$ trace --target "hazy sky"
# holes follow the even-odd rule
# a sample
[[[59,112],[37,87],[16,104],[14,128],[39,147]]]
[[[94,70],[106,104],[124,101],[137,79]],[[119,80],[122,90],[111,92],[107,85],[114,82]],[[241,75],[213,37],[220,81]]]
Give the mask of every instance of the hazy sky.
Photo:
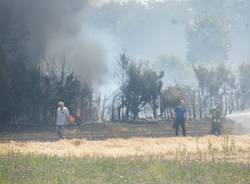
[[[131,8],[131,11],[124,11],[123,8],[127,10],[125,4],[119,11],[116,5],[106,6],[100,11],[89,12],[89,16],[88,29],[87,33],[92,37],[98,40],[99,44],[104,48],[107,54],[108,73],[106,83],[104,83],[104,88],[114,89],[118,87],[113,82],[113,66],[118,58],[120,52],[125,51],[135,61],[146,60],[152,63],[156,61],[158,56],[162,54],[167,54],[171,56],[175,56],[185,63],[186,61],[186,47],[187,43],[185,31],[188,18],[186,17],[192,18],[190,12],[185,12],[185,6],[180,4],[174,5],[170,3],[170,7],[166,6],[155,6],[156,10],[148,9],[144,11],[137,5],[133,5],[132,3],[127,7]],[[249,57],[248,51],[250,47],[246,40],[248,36],[248,31],[241,31],[236,27],[230,33],[231,49],[229,53],[229,59],[227,62],[230,66],[241,62],[246,61],[246,57]],[[99,4],[111,2],[121,2],[135,1],[143,3],[161,1],[171,1],[169,0],[91,0],[91,3]],[[191,83],[188,81],[194,80],[194,78],[184,78],[187,80],[179,79],[173,79],[179,83]],[[169,78],[168,74],[166,73],[166,78]],[[156,18],[159,16],[163,18],[160,19]],[[134,9],[129,6],[135,6]],[[182,2],[186,0],[178,0]],[[93,19],[90,17],[96,17]],[[175,78],[172,75],[171,78]]]

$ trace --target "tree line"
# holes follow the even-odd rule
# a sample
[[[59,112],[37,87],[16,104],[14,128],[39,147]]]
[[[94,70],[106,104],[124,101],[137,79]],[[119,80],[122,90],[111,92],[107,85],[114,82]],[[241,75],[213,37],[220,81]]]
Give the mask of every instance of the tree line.
[[[122,53],[117,64],[119,71],[120,87],[112,102],[112,107],[111,120],[126,120],[150,118],[156,119],[171,118],[173,115],[173,109],[178,103],[180,99],[185,100],[190,117],[195,119],[207,118],[209,109],[219,103],[223,105],[224,113],[231,113],[236,111],[247,110],[250,106],[250,64],[244,63],[240,65],[237,74],[224,64],[220,64],[211,66],[197,65],[193,65],[193,69],[197,82],[197,87],[185,86],[176,84],[168,87],[164,87],[163,76],[168,75],[161,71],[157,72],[144,63],[136,62],[129,58],[126,54]],[[55,117],[55,110],[58,101],[63,99],[70,109],[72,114],[80,110],[82,121],[92,119],[93,89],[88,83],[82,83],[74,73],[69,71],[64,64],[56,69],[47,69],[43,72],[41,65],[27,64],[21,58],[8,63],[6,51],[1,48],[0,57],[0,94],[1,102],[0,107],[1,127],[18,125],[53,126]]]
[[[114,96],[113,104],[112,120],[124,120],[146,118],[162,119],[163,118],[172,118],[174,107],[178,104],[180,100],[185,100],[190,118],[196,119],[200,119],[208,117],[210,109],[218,104],[222,105],[224,113],[227,114],[248,109],[250,106],[250,64],[246,63],[241,64],[238,69],[238,75],[234,73],[231,69],[224,64],[219,64],[211,66],[199,65],[193,65],[193,70],[198,85],[194,86],[174,85],[164,88],[162,79],[164,75],[164,72],[156,72],[146,65],[142,63],[133,61],[123,53],[120,57],[118,64],[120,66],[122,75],[121,79],[120,91]]]
[[[1,127],[8,126],[20,126],[24,125],[47,126],[54,126],[55,118],[55,109],[59,100],[63,100],[71,110],[72,113],[77,112],[77,108],[82,109],[83,119],[89,119],[91,115],[90,116],[89,108],[91,104],[93,90],[92,86],[86,83],[82,83],[76,75],[72,72],[67,70],[66,66],[62,65],[56,69],[48,69],[45,71],[38,65],[34,63],[28,62],[26,58],[18,57],[14,58],[15,57],[4,48],[0,47],[0,107]],[[10,58],[11,54],[13,57],[11,60]]]

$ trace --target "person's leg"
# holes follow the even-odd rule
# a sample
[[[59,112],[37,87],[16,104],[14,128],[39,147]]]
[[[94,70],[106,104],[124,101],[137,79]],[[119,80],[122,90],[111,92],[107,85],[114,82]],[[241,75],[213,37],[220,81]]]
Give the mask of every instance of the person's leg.
[[[185,120],[184,118],[181,122],[182,132],[183,130],[183,136],[186,136],[185,124]]]
[[[61,128],[61,139],[64,139],[64,125],[62,125]]]
[[[214,121],[212,121],[211,134],[215,134],[215,125]]]
[[[221,130],[220,123],[216,123],[215,128],[216,126],[215,130],[215,134],[218,135],[222,134],[221,133],[221,132],[220,128]]]
[[[214,127],[214,133],[216,136],[218,132],[216,131],[218,130],[217,127],[217,122],[215,122]]]
[[[179,126],[179,120],[177,118],[175,122],[175,126],[176,132],[175,131],[176,135],[177,136],[178,136]]]
[[[221,129],[222,127],[221,123],[218,123],[218,135],[222,134],[221,133]]]
[[[63,131],[63,125],[57,125],[57,134],[60,139],[63,139],[64,136],[62,135],[64,134]]]
[[[56,133],[59,138],[60,138],[60,126],[58,125],[56,125]]]

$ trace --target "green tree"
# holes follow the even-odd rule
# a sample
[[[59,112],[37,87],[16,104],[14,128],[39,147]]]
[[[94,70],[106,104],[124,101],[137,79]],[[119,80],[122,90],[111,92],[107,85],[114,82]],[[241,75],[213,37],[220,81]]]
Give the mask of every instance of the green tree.
[[[126,108],[126,119],[130,118],[129,117],[129,112],[133,113],[132,114],[132,118],[134,119],[136,119],[138,118],[139,108],[143,101],[142,100],[143,84],[142,79],[142,65],[137,65],[136,63],[132,62],[131,62],[128,67],[127,74],[127,80],[124,86],[122,86],[122,91],[124,95],[124,100]]]
[[[163,116],[163,115],[168,118],[173,118],[173,109],[178,105],[180,100],[185,100],[186,102],[186,94],[185,89],[178,86],[171,86],[173,87],[169,87],[161,92],[160,100],[161,108],[161,116]]]
[[[125,87],[126,75],[128,68],[128,66],[130,62],[130,58],[123,52],[119,54],[119,60],[117,62],[116,74],[118,77],[119,81],[119,85],[121,85],[121,89],[123,89]],[[123,91],[120,91],[118,95],[120,99],[120,104],[118,108],[118,117],[119,121],[121,118],[123,121],[124,117],[124,110],[125,106],[124,101],[125,101]],[[113,113],[114,115],[114,112]]]
[[[163,71],[158,74],[154,70],[147,68],[143,71],[142,78],[143,87],[142,96],[142,101],[144,101],[144,103],[149,103],[152,109],[153,113],[153,116],[156,120],[157,116],[157,110],[159,107],[158,103],[161,92],[162,86],[162,80],[161,80],[164,75]]]
[[[202,111],[206,111],[208,107],[210,107],[216,104],[217,103],[223,103],[223,98],[225,98],[224,102],[226,103],[226,108],[227,106],[227,100],[226,96],[230,90],[235,90],[236,86],[235,87],[236,80],[234,75],[230,69],[226,68],[226,66],[222,64],[223,65],[217,65],[217,67],[216,68],[212,67],[213,68],[205,67],[200,65],[196,67],[197,66],[193,66],[193,69],[197,78],[200,90],[200,117],[202,117]]]
[[[158,104],[159,102],[159,98],[162,86],[162,82],[161,80],[163,76],[163,71],[159,74],[153,70],[141,64],[138,64],[134,62],[130,62],[126,73],[126,80],[125,84],[121,87],[122,93],[124,96],[124,104],[126,108],[126,117],[128,120],[130,112],[131,114],[133,119],[137,119],[139,117],[139,113],[146,105],[150,105],[153,113],[154,118],[157,118],[157,110],[159,106]]]

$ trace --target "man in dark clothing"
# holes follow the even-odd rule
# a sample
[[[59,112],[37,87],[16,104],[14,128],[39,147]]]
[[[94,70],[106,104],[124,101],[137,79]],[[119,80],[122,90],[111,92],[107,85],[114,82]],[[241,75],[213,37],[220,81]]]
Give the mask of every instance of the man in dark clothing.
[[[186,136],[185,124],[186,112],[187,112],[185,106],[184,107],[184,102],[185,101],[181,100],[179,105],[175,108],[175,124],[176,136],[178,136],[179,126],[183,127],[182,128],[183,134],[183,136]]]
[[[222,115],[222,109],[217,103],[217,106],[211,109],[210,114],[211,114],[212,126],[211,133],[215,135],[219,135],[221,134],[221,130],[222,118],[223,120]]]

